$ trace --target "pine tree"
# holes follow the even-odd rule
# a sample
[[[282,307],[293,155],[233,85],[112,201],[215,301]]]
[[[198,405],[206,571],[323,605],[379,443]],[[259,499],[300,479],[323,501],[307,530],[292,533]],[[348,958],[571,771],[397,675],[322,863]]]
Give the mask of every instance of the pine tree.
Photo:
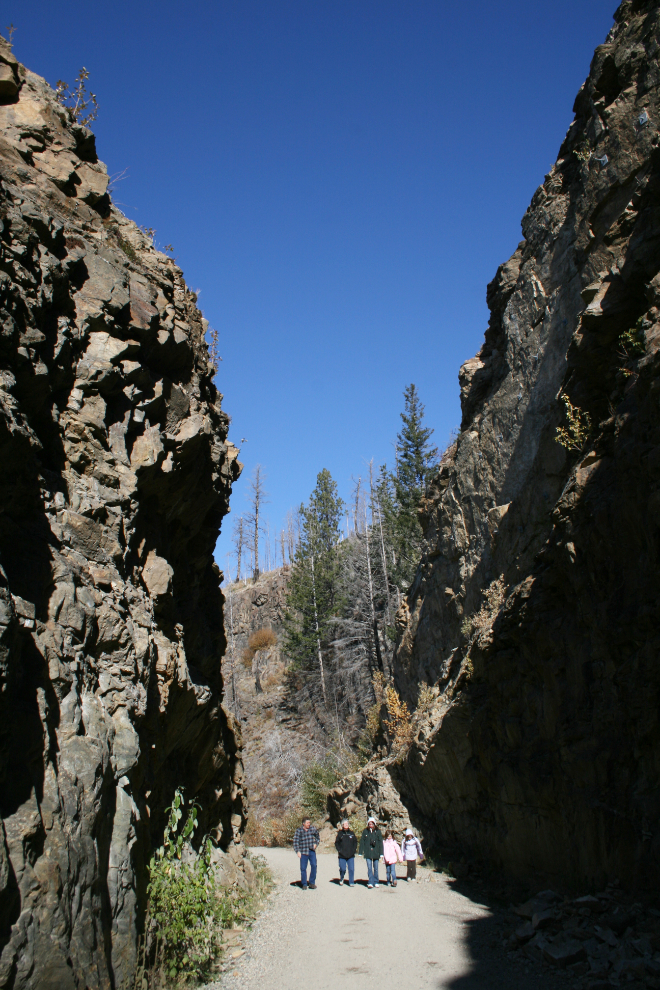
[[[339,560],[340,522],[343,504],[338,495],[337,486],[328,471],[324,469],[319,474],[308,505],[300,508],[300,537],[295,553],[287,595],[287,615],[285,621],[285,650],[298,670],[308,673],[320,687],[323,704],[327,707],[329,693],[326,672],[326,655],[332,635],[330,621],[339,608]]]
[[[431,441],[433,429],[424,425],[424,406],[421,402],[415,385],[411,384],[404,391],[404,410],[401,414],[403,426],[397,437],[396,452],[396,470],[386,478],[382,470],[378,488],[379,499],[382,503],[393,559],[392,578],[401,591],[405,592],[409,586],[422,553],[423,545],[423,536],[418,517],[418,511],[429,478],[435,468],[438,458],[438,451]]]

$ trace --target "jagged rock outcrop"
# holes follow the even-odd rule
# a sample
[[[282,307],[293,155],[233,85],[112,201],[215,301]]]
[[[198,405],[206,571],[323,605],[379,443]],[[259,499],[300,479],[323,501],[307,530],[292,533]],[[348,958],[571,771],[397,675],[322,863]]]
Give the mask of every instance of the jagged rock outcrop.
[[[237,653],[241,652],[247,647],[249,637],[252,633],[265,628],[272,629],[278,637],[282,636],[286,605],[286,593],[290,572],[289,566],[261,574],[256,582],[249,580],[228,585],[226,596],[229,603],[230,590],[232,598],[232,629]]]
[[[442,688],[403,766],[389,765],[412,815],[442,845],[453,844],[523,879],[540,875],[559,884],[586,887],[618,876],[624,885],[657,890],[660,879],[660,637],[660,372],[660,5],[636,0],[620,5],[609,37],[596,51],[588,78],[575,100],[575,115],[555,164],[535,194],[522,223],[524,239],[487,289],[491,319],[481,352],[460,370],[463,425],[456,444],[447,452],[422,513],[428,549],[398,620],[402,632],[395,659],[395,683],[411,703],[422,681]],[[557,443],[557,426],[570,430],[562,394],[573,404],[575,450]]]
[[[223,602],[213,552],[232,483],[240,468],[212,377],[204,335],[205,324],[179,269],[109,202],[106,168],[97,158],[93,133],[73,120],[44,81],[18,64],[5,44],[0,45],[0,739],[0,986],[16,988],[109,988],[129,981],[144,901],[145,861],[162,838],[163,812],[178,785],[201,802],[202,829],[213,833],[220,856],[239,864],[244,810],[239,742],[233,718],[222,710]]]

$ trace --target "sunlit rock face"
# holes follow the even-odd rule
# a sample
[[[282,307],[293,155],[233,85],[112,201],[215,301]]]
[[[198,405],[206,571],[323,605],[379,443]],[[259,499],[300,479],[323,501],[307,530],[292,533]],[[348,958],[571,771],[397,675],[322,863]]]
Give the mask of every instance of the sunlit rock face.
[[[445,458],[422,512],[429,547],[398,620],[401,633],[395,661],[397,686],[414,703],[420,681],[440,689],[404,766],[390,768],[410,809],[442,846],[454,845],[519,877],[543,876],[564,885],[598,885],[615,876],[630,886],[656,888],[660,879],[660,663],[660,543],[660,95],[660,8],[657,3],[625,2],[604,45],[598,46],[557,161],[535,194],[522,223],[524,239],[487,289],[491,317],[482,350],[460,370],[463,429]],[[571,449],[556,442],[558,426],[576,441]],[[573,405],[572,429],[562,395]]]
[[[17,988],[119,988],[130,976],[144,901],[145,863],[162,833],[165,809],[178,785],[202,804],[201,823],[232,862],[241,863],[243,822],[242,771],[233,721],[222,709],[223,604],[213,550],[239,464],[227,436],[228,420],[212,381],[201,313],[175,262],[155,250],[149,238],[110,204],[106,167],[97,159],[93,133],[73,120],[44,81],[16,63],[7,47],[0,45],[0,814],[0,985]]]

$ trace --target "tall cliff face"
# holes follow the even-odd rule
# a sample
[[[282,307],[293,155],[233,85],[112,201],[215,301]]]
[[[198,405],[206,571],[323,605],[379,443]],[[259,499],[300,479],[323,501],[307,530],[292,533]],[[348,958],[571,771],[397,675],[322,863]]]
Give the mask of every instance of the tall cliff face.
[[[240,758],[233,720],[222,709],[223,602],[213,550],[238,465],[209,365],[202,317],[179,269],[109,202],[106,167],[97,160],[92,132],[74,122],[44,81],[17,64],[6,46],[0,46],[0,647],[0,986],[19,988],[118,987],[130,975],[140,912],[144,907],[144,864],[162,833],[164,809],[178,785],[202,804],[202,827],[238,862],[244,818]]]
[[[568,884],[599,884],[613,875],[632,885],[657,887],[660,880],[659,554],[660,518],[660,6],[636,1],[621,4],[608,40],[597,49],[558,158],[522,220],[524,239],[487,289],[491,319],[481,352],[460,369],[463,424],[457,443],[447,453],[422,513],[429,549],[398,619],[402,633],[395,660],[397,685],[414,702],[419,681],[439,685],[440,693],[403,768],[391,767],[407,803],[442,843],[456,843],[524,878],[538,873]],[[558,444],[556,427],[567,424],[562,394],[569,398],[588,440],[580,451]]]

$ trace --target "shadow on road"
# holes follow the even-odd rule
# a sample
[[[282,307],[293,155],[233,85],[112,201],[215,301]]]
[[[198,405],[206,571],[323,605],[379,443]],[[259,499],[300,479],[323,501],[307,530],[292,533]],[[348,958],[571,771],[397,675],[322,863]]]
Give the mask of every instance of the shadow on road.
[[[481,908],[486,907],[490,914],[463,921],[465,929],[465,948],[471,963],[469,971],[463,975],[449,980],[439,980],[437,984],[438,990],[557,990],[561,987],[566,990],[566,973],[546,968],[541,962],[532,961],[522,955],[510,960],[507,948],[502,943],[511,931],[515,924],[506,907],[494,901],[468,881],[450,880],[448,886]]]

